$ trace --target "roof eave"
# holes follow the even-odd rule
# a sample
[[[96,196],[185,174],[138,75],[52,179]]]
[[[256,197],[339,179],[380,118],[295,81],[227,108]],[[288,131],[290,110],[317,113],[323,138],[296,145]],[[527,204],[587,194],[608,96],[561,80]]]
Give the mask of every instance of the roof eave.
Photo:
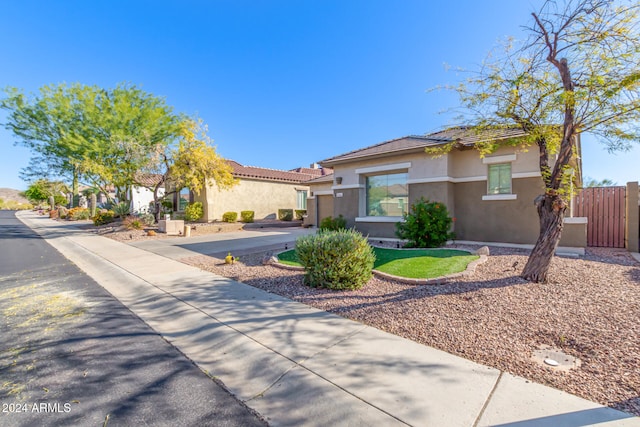
[[[392,157],[404,154],[416,153],[425,152],[425,147],[417,147],[415,148],[405,149],[367,155],[357,156],[344,159],[339,159],[335,160],[327,159],[317,163],[323,167],[332,167],[336,165],[340,165],[350,163],[357,161],[378,159],[383,158]]]

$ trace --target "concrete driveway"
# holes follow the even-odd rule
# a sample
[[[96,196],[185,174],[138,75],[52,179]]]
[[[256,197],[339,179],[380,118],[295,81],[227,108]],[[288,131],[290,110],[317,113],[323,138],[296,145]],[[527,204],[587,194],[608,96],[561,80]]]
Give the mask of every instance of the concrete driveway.
[[[276,251],[292,248],[297,238],[301,236],[315,233],[317,229],[301,228],[272,228],[264,229],[249,230],[227,233],[219,233],[187,238],[181,237],[131,242],[130,245],[171,259],[177,260],[198,255],[207,255],[211,256],[224,255],[230,252],[235,256],[240,256],[250,253],[265,251]]]

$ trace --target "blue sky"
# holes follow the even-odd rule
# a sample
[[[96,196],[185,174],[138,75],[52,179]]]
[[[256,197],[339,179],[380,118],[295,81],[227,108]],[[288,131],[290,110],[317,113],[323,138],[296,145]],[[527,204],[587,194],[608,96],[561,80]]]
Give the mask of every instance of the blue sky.
[[[442,92],[426,93],[433,86],[455,83],[463,77],[447,70],[444,64],[474,69],[500,38],[510,35],[520,37],[531,13],[542,1],[514,0],[430,2],[420,0],[226,1],[35,1],[0,0],[0,87],[15,86],[34,93],[46,83],[75,82],[109,88],[126,81],[165,99],[175,110],[204,119],[220,154],[243,164],[280,169],[290,169],[393,138],[438,130],[451,122],[443,110],[456,105],[456,97]],[[640,146],[631,152],[610,155],[588,136],[583,138],[583,167],[585,175],[598,179],[608,178],[621,184],[639,179]],[[0,187],[27,188],[18,176],[19,169],[28,165],[29,151],[13,145],[14,137],[2,127],[0,131]],[[0,123],[6,117],[0,112]]]

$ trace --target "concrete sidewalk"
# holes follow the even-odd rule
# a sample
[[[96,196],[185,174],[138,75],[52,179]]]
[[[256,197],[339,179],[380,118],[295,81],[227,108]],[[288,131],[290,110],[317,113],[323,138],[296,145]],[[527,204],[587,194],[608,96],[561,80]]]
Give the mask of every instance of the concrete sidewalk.
[[[262,415],[274,426],[325,425],[506,426],[582,426],[598,424],[610,426],[640,426],[638,418],[443,352],[198,269],[141,249],[75,229],[66,223],[56,222],[29,212],[22,212],[19,217],[204,370],[222,381],[231,392]]]

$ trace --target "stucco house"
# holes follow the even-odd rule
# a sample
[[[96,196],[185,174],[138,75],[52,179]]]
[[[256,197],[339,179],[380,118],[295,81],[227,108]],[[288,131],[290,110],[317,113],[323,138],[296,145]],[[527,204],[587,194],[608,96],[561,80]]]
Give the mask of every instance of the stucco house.
[[[309,193],[309,187],[305,182],[317,177],[329,176],[332,172],[329,168],[322,168],[315,164],[308,168],[303,167],[285,171],[244,165],[232,160],[227,160],[233,170],[233,175],[239,182],[232,188],[225,190],[220,190],[216,185],[209,185],[198,195],[193,195],[193,200],[203,202],[204,214],[202,221],[210,222],[216,220],[220,220],[225,212],[255,211],[255,219],[265,219],[276,218],[279,209],[307,209],[307,201]]]
[[[540,175],[538,147],[506,143],[489,155],[482,158],[473,146],[482,141],[515,142],[525,134],[517,128],[499,129],[478,133],[468,128],[457,127],[426,135],[402,137],[332,157],[318,163],[322,166],[334,170],[333,175],[318,177],[306,183],[310,189],[307,223],[317,226],[324,217],[341,215],[347,220],[347,224],[372,237],[395,238],[395,225],[414,202],[421,197],[446,204],[451,216],[455,218],[454,228],[456,239],[464,241],[534,244],[538,236],[539,223],[533,199],[544,191]],[[586,247],[586,224],[583,218],[566,218],[561,246]],[[456,143],[451,151],[438,157],[426,153],[425,149]],[[579,154],[574,158],[575,180],[579,185],[581,164]]]

